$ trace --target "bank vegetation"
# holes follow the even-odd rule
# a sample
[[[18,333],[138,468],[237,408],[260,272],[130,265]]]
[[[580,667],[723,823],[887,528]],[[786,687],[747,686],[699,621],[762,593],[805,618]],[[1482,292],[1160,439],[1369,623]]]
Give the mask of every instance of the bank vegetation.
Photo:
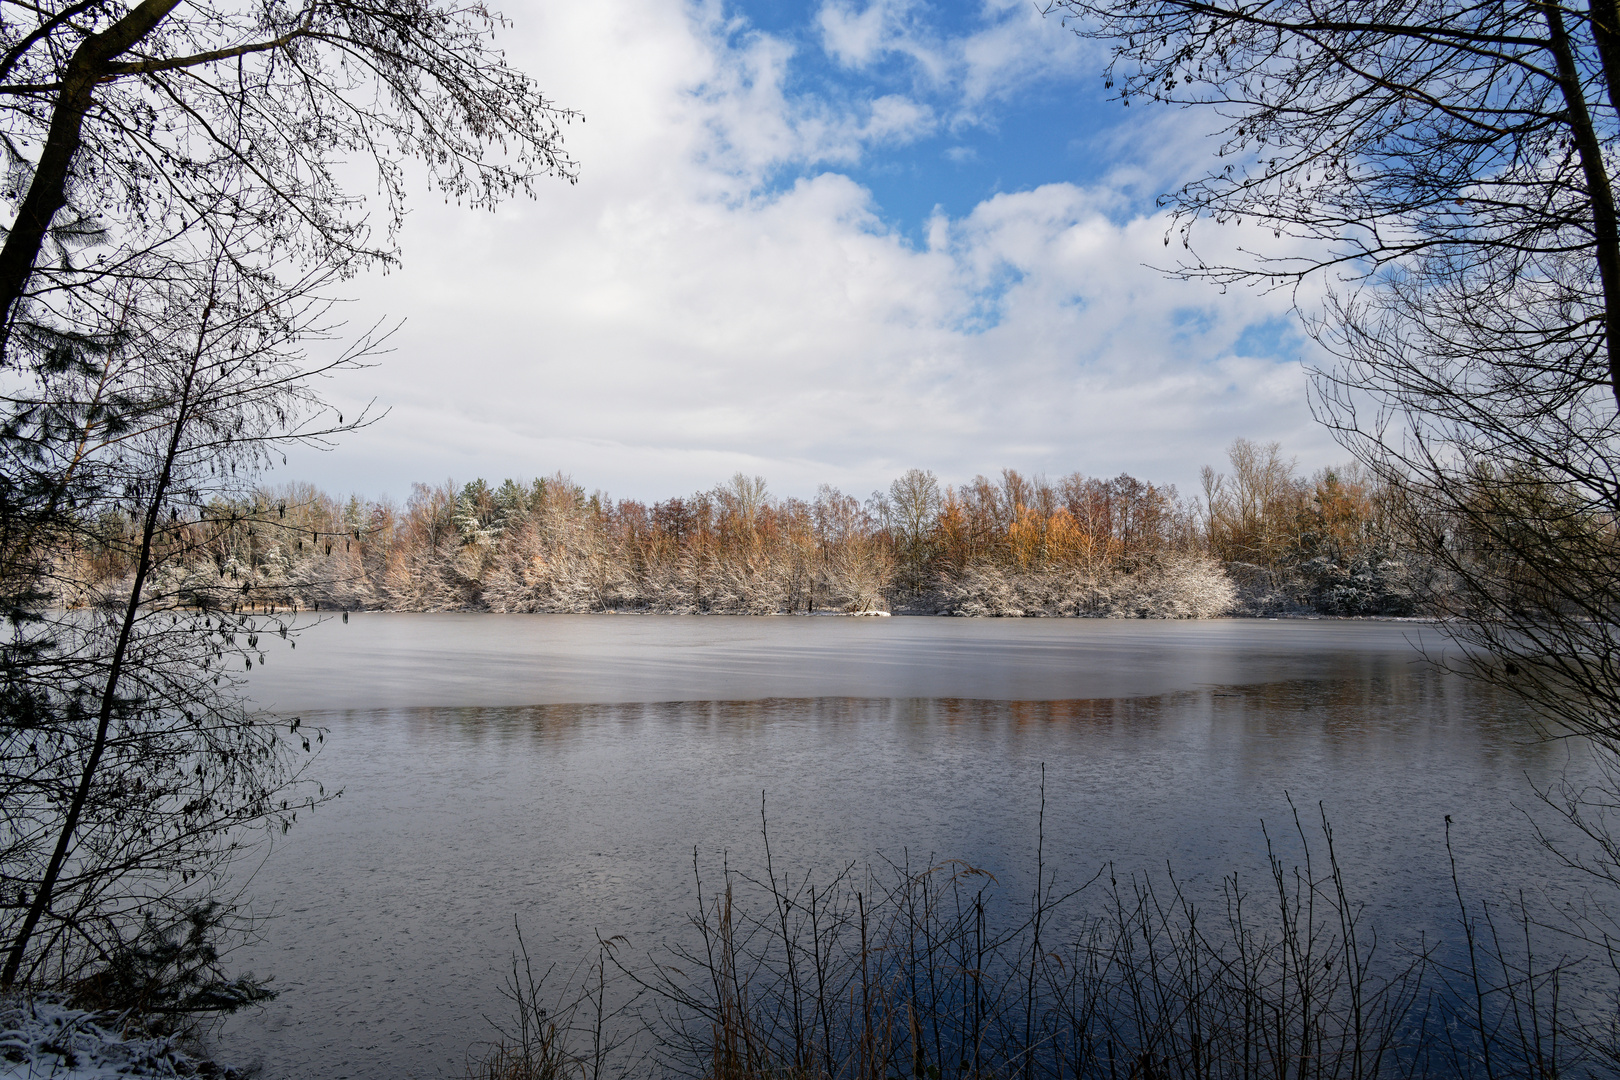
[[[1352,467],[1303,476],[1278,447],[1239,439],[1230,447],[1227,470],[1205,469],[1199,497],[1131,477],[1028,477],[1010,469],[960,485],[942,485],[932,473],[913,469],[863,500],[824,484],[813,498],[775,497],[762,478],[739,475],[709,490],[653,502],[614,499],[560,474],[526,482],[417,484],[405,504],[354,497],[341,500],[304,483],[264,488],[194,509],[195,528],[176,537],[181,556],[165,562],[164,593],[247,610],[270,608],[581,613],[599,611],[758,614],[898,612],[982,616],[1197,618],[1231,614],[1413,615],[1435,610],[1441,594],[1433,571],[1403,540],[1391,490]],[[112,512],[82,531],[87,539],[60,554],[64,604],[82,603],[128,575],[128,519]]]
[[[892,861],[825,874],[780,868],[769,855],[750,873],[727,859],[716,882],[694,857],[696,900],[685,936],[640,954],[626,937],[599,938],[596,959],[576,969],[572,985],[545,985],[520,942],[505,992],[511,1007],[465,1071],[469,1080],[599,1080],[627,1076],[729,1080],[1389,1080],[1612,1076],[1619,1054],[1612,1012],[1614,948],[1606,915],[1559,915],[1557,929],[1540,923],[1525,901],[1472,899],[1452,869],[1455,920],[1446,935],[1404,941],[1382,936],[1348,883],[1324,812],[1317,832],[1295,812],[1292,837],[1263,830],[1269,870],[1253,881],[1228,874],[1215,886],[1190,887],[1172,872],[1127,871],[1110,863],[1075,881],[1043,860],[1044,821],[1036,826],[1036,863],[1022,890],[989,870],[957,860]]]

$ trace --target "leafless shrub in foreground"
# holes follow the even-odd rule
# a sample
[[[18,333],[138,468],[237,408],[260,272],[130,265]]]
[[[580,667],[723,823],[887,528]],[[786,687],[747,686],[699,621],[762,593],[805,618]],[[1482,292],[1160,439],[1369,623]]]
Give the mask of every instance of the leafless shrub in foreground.
[[[954,860],[841,870],[826,878],[777,871],[766,834],[764,866],[756,877],[727,864],[716,892],[697,874],[697,909],[685,942],[638,963],[619,940],[604,946],[592,1002],[603,1002],[607,966],[632,1008],[568,1030],[568,1049],[553,1054],[581,1078],[600,1074],[579,1044],[602,1045],[603,1027],[638,1017],[649,1054],[611,1063],[613,1071],[726,1080],[839,1080],[1177,1077],[1256,1080],[1595,1076],[1613,1073],[1614,952],[1602,945],[1586,959],[1547,959],[1537,952],[1544,935],[1522,908],[1469,904],[1454,874],[1457,940],[1400,945],[1380,939],[1349,892],[1323,817],[1324,866],[1296,815],[1299,866],[1271,850],[1266,884],[1253,894],[1230,876],[1210,904],[1200,904],[1174,875],[1118,874],[1111,865],[1073,888],[1062,888],[1037,851],[1034,889],[1020,901],[985,869]]]

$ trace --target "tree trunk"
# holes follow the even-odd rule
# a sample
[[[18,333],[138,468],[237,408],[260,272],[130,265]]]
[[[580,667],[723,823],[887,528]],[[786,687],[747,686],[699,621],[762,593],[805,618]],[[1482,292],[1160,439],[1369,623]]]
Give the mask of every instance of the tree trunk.
[[[8,324],[28,282],[53,219],[67,202],[66,187],[73,159],[82,144],[84,121],[93,103],[94,90],[107,73],[108,63],[147,36],[176,5],[179,0],[146,0],[106,30],[85,39],[74,52],[61,79],[47,138],[26,194],[0,253],[0,324]]]
[[[1593,38],[1598,50],[1611,107],[1620,110],[1620,73],[1620,0],[1590,0],[1589,9]]]
[[[1604,300],[1604,349],[1612,392],[1620,409],[1620,222],[1601,142],[1595,132],[1561,11],[1555,2],[1544,2],[1542,8],[1550,33],[1549,46],[1554,56],[1560,88],[1564,98],[1568,122],[1580,157],[1591,207],[1591,224]]]
[[[190,411],[190,393],[200,360],[203,335],[199,332],[199,345],[183,382],[171,436],[147,506],[137,567],[100,701],[96,733],[78,785],[66,813],[53,854],[0,973],[0,990],[11,991],[19,975],[28,943],[53,896],[54,889],[73,844],[74,836],[107,744],[119,684],[147,578],[151,570],[153,540]],[[213,303],[203,312],[201,326],[207,327]]]

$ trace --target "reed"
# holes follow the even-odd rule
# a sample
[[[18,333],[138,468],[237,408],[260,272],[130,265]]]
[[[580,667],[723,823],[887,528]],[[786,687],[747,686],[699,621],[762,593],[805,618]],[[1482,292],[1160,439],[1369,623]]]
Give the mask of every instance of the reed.
[[[556,970],[553,965],[537,976],[519,926],[515,926],[517,945],[502,993],[510,1008],[504,1021],[488,1021],[496,1034],[476,1057],[469,1058],[465,1074],[468,1080],[599,1080],[622,1042],[610,1033],[610,1017],[607,1010],[606,952],[624,939],[604,940],[595,962],[577,966],[554,992]]]
[[[1546,962],[1536,954],[1541,934],[1524,909],[1470,905],[1456,886],[1459,940],[1389,947],[1363,923],[1361,907],[1350,897],[1325,815],[1315,844],[1296,814],[1294,824],[1304,857],[1293,866],[1268,845],[1269,881],[1254,895],[1227,877],[1215,903],[1202,907],[1173,875],[1117,874],[1111,866],[1072,888],[1060,888],[1038,845],[1033,887],[1023,901],[1008,899],[990,871],[954,859],[916,867],[899,862],[860,872],[850,865],[826,880],[776,871],[766,830],[763,872],[748,874],[727,863],[713,889],[697,874],[697,905],[688,942],[639,963],[608,946],[599,956],[595,1046],[603,1045],[602,1025],[638,1025],[643,1052],[619,1062],[561,1053],[558,1072],[479,1073],[489,1077],[649,1075],[735,1080],[1356,1080],[1432,1077],[1490,1080],[1610,1075],[1617,1065],[1612,951]],[[627,1005],[612,1015],[599,1011],[609,967]]]

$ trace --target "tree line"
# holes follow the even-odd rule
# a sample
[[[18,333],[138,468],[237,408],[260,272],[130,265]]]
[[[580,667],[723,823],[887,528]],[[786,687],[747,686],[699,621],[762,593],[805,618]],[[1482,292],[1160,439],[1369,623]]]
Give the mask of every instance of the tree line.
[[[772,614],[897,612],[996,616],[1203,617],[1227,614],[1411,615],[1435,607],[1434,575],[1400,537],[1387,490],[1354,466],[1303,475],[1278,447],[1239,439],[1229,448],[1227,471],[1206,468],[1201,498],[1131,477],[1029,477],[1010,469],[960,485],[943,485],[933,473],[914,468],[863,500],[823,484],[812,499],[774,496],[762,477],[737,476],[711,489],[649,503],[592,492],[562,474],[525,482],[417,484],[405,502],[334,497],[305,483],[262,488],[196,509],[175,535],[180,554],[165,565],[159,589],[179,602],[255,611],[269,608]],[[82,532],[86,540],[63,554],[67,603],[114,586],[133,572],[131,519],[115,512]]]

